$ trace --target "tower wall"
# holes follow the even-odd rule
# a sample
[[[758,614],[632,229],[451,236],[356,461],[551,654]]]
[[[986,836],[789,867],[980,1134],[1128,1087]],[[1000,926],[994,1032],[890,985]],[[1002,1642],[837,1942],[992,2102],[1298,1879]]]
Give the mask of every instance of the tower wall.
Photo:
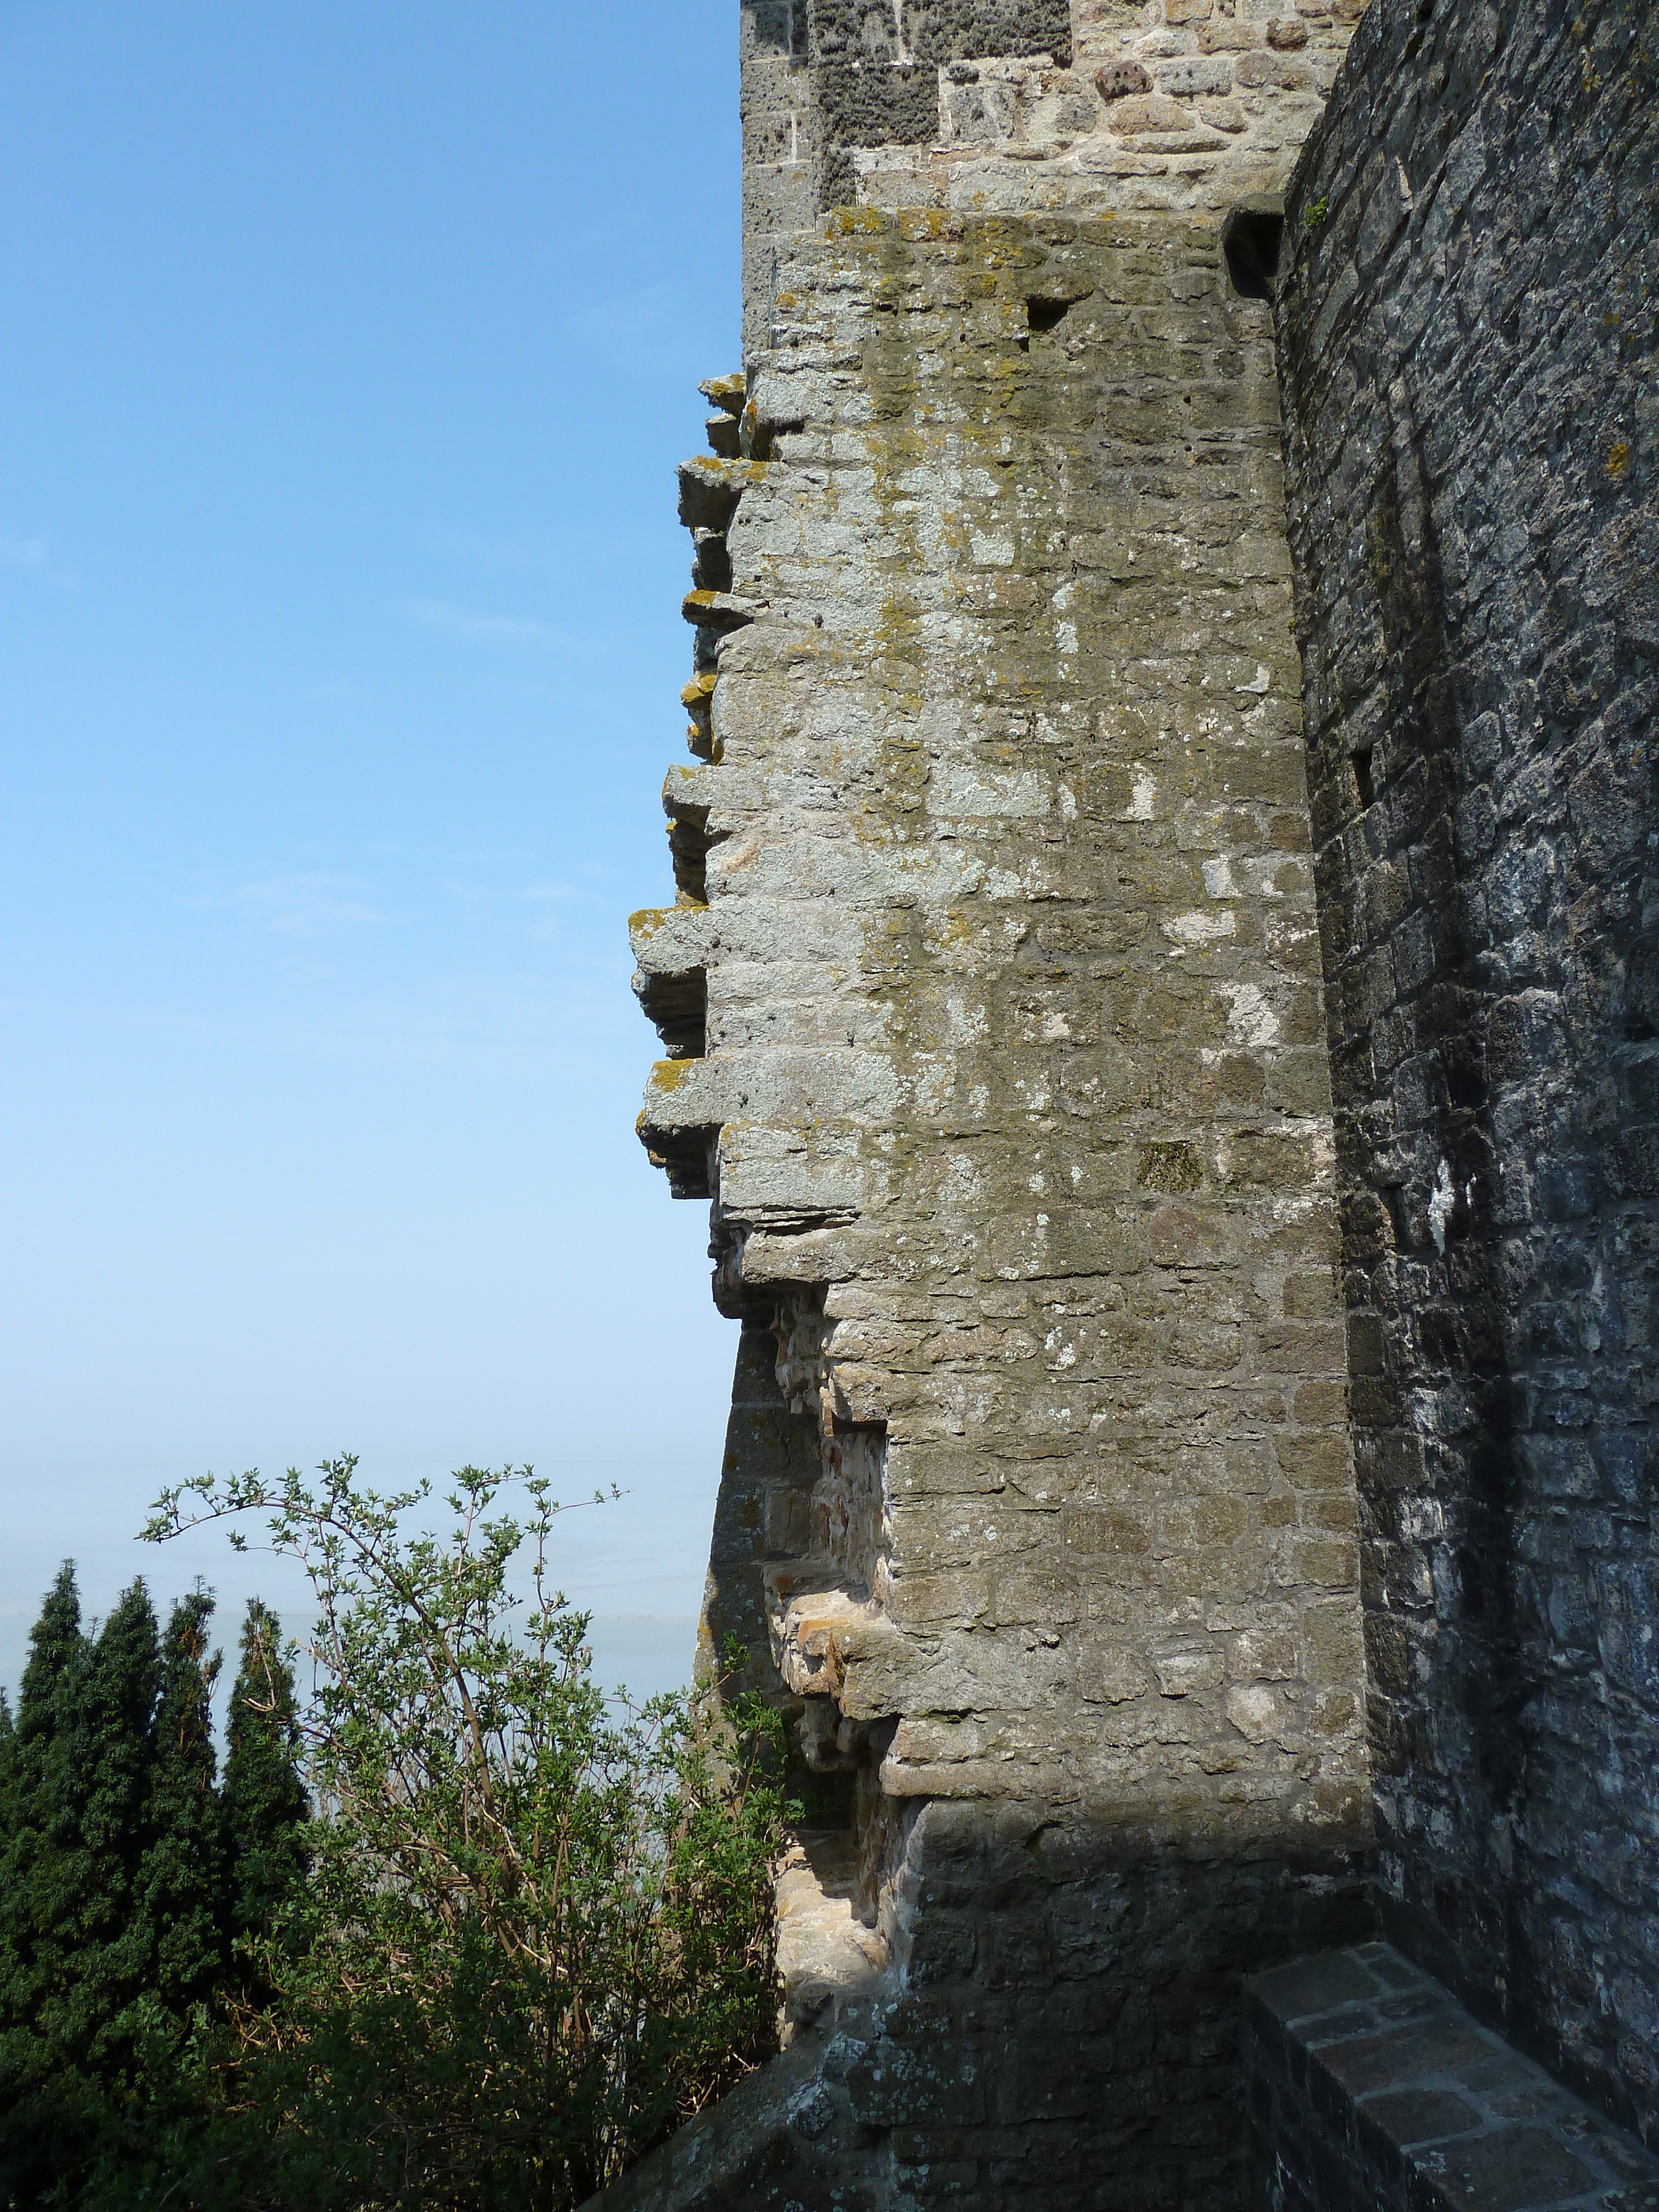
[[[1653,387],[1659,267],[1659,46],[1650,6],[1374,10],[1296,176],[1279,300],[1291,523],[1337,1118],[1384,1906],[1392,1934],[1482,2010],[1622,2116],[1659,2128],[1659,1621],[1656,1615],[1655,1273],[1659,1248],[1659,889],[1653,736],[1659,630],[1659,412]]]
[[[661,1064],[647,1100],[647,1139],[713,1200],[720,1303],[774,1331],[781,1395],[802,1442],[746,1509],[748,1582],[723,1548],[719,1612],[757,1589],[780,1686],[798,1700],[813,1764],[844,1780],[867,1918],[902,2004],[853,2078],[858,2118],[886,2133],[896,2182],[922,2203],[951,2184],[987,2208],[1025,2198],[1037,2160],[1053,2204],[1097,2203],[1103,2167],[1155,2203],[1234,2202],[1239,2143],[1229,2046],[1241,1972],[1363,1923],[1356,1867],[1369,1835],[1353,1497],[1346,1437],[1331,1132],[1267,307],[1230,294],[1213,222],[848,211],[781,251],[769,347],[753,367],[742,460],[691,474],[691,499],[736,498],[723,532],[731,586],[692,610],[721,623],[705,762],[668,781],[707,1000],[701,1053]],[[648,961],[688,927],[669,915],[638,927]]]
[[[1379,4],[1345,64],[1358,6],[1254,0],[832,5],[744,5],[745,374],[710,385],[712,451],[681,468],[681,515],[695,536],[690,753],[665,787],[678,902],[634,917],[638,991],[665,1038],[641,1127],[678,1195],[710,1201],[715,1297],[744,1332],[704,1626],[706,1657],[732,1632],[794,1722],[814,1808],[779,1887],[787,2038],[818,2052],[720,2203],[1226,2208],[1245,2201],[1239,1984],[1251,1971],[1369,1935],[1381,1899],[1398,1941],[1630,2116],[1651,2093],[1650,1807],[1626,1778],[1651,1740],[1647,890],[1652,575],[1650,469],[1651,53],[1627,4],[1593,16]],[[1289,395],[1289,517],[1275,338]]]

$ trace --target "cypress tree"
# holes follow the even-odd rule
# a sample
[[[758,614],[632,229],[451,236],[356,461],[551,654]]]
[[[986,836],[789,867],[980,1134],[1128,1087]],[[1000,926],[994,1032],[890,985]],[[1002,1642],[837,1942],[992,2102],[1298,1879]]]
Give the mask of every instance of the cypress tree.
[[[40,1996],[49,1978],[56,1926],[46,1906],[58,1886],[43,1879],[55,1845],[61,1840],[62,1823],[52,1819],[46,1783],[62,1771],[53,1745],[66,1717],[64,1688],[82,1656],[79,1600],[72,1565],[64,1563],[33,1628],[12,1736],[9,1816],[0,1847],[0,2200],[9,2205],[33,2205],[50,2180],[57,2150],[55,2115],[40,2111],[40,2087],[45,2073],[37,2027]]]
[[[9,1748],[9,1815],[0,1851],[0,2102],[7,2105],[39,2071],[36,2044],[43,2000],[62,1984],[82,1949],[78,1908],[84,1888],[79,1817],[88,1750],[76,1726],[87,1656],[73,1565],[66,1561],[48,1593],[33,1631]]]
[[[3,1869],[6,1850],[15,1821],[15,1727],[9,1698],[4,1690],[0,1688],[0,1869]]]
[[[249,1602],[242,1631],[239,1667],[227,1718],[227,1753],[222,1796],[226,1850],[228,1933],[233,1943],[246,1946],[272,1934],[277,1911],[308,1863],[304,1829],[311,1809],[300,1773],[300,1742],[293,1673],[283,1649],[279,1621],[270,1609],[255,1598]],[[245,1994],[258,2002],[269,1993],[246,1954],[240,1972]]]
[[[182,2028],[195,2007],[213,1998],[223,1977],[224,1946],[220,1920],[221,1822],[211,1730],[211,1697],[221,1660],[208,1644],[214,1599],[200,1589],[173,1606],[163,1641],[161,1680],[147,1814],[145,1846],[135,1898],[134,1929],[150,1961],[149,1989],[162,2014]]]
[[[82,1698],[83,1726],[92,1747],[82,1827],[90,1885],[82,1977],[84,2049],[89,2070],[106,2095],[125,2100],[138,2088],[143,2009],[155,1973],[155,1943],[137,1907],[157,1750],[155,1721],[162,1677],[155,1614],[142,1580],[125,1593],[102,1627],[90,1651]]]
[[[94,1644],[82,1634],[73,1566],[66,1564],[49,1593],[33,1634],[10,1747],[10,1817],[0,1853],[0,2185],[21,2205],[75,2171],[108,2111],[131,2095],[135,2078],[137,2009],[150,1972],[143,1942],[133,1937],[132,1910],[148,1790],[158,1665],[155,1616],[142,1581],[125,1594]]]

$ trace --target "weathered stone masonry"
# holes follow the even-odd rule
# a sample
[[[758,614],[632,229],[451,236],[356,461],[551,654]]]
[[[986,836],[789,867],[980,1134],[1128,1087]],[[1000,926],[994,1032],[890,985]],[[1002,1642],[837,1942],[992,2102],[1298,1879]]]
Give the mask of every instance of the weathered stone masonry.
[[[1659,2166],[1633,2138],[1597,2115],[1504,2039],[1463,2013],[1445,1989],[1386,1945],[1376,1943],[1297,1961],[1256,1978],[1246,1996],[1246,2045],[1249,2113],[1263,2185],[1257,2201],[1278,2212],[1467,2212],[1467,2208],[1595,2207],[1598,2212],[1651,2212],[1659,2203]]]
[[[1632,73],[1617,26],[1496,29],[1463,7],[1425,51],[1421,21],[1379,0],[1297,177],[1277,321],[1289,403],[1293,608],[1270,300],[1274,198],[1336,76],[1357,9],[1206,0],[1018,7],[744,7],[746,374],[709,384],[711,453],[681,470],[682,514],[695,536],[691,754],[665,789],[679,903],[634,917],[639,991],[665,1041],[641,1127],[679,1194],[711,1198],[716,1298],[743,1330],[703,1626],[749,1645],[756,1677],[793,1705],[819,1808],[779,1892],[790,2066],[623,2185],[629,2203],[1218,2207],[1303,2185],[1294,2159],[1247,2179],[1237,2050],[1243,1976],[1369,1934],[1373,1802],[1391,1933],[1623,2115],[1638,2111],[1654,1985],[1641,1795],[1609,1776],[1646,1744],[1652,1550],[1631,1445],[1647,1433],[1633,1268],[1652,1194],[1628,1148],[1643,1083],[1640,875],[1651,805],[1630,797],[1631,731],[1643,712],[1644,515],[1651,382],[1607,396],[1608,362],[1651,360],[1637,106],[1595,111],[1592,76]],[[1520,356],[1561,332],[1608,426],[1585,447],[1583,549],[1547,501],[1537,669],[1604,693],[1607,740],[1583,740],[1582,696],[1556,712],[1574,775],[1623,775],[1591,852],[1568,799],[1547,836],[1535,772],[1480,688],[1521,680],[1530,601],[1498,552],[1531,499],[1458,521],[1462,584],[1423,566],[1441,477],[1490,503],[1494,408],[1507,453],[1549,437],[1467,332],[1471,191],[1503,195],[1521,156],[1577,173],[1600,128],[1611,183],[1589,197],[1624,337],[1536,310]],[[1540,1348],[1566,1297],[1620,1352],[1613,1407],[1559,1444],[1564,1357]],[[1549,941],[1572,948],[1624,1106],[1588,1108],[1565,1042],[1576,986],[1536,980]],[[1595,1803],[1625,1822],[1588,1878],[1550,1838]],[[1525,864],[1464,824],[1477,791],[1551,852]],[[1568,65],[1553,154],[1509,88]],[[1474,897],[1527,947],[1508,969],[1468,949]],[[1479,1177],[1534,1194],[1517,1230],[1483,1229]],[[1487,1070],[1478,1097],[1445,1074],[1474,1036]],[[1619,1206],[1584,1164],[1618,1131]],[[1541,1475],[1483,1474],[1502,1401],[1512,1465]]]
[[[1228,292],[1211,226],[866,214],[784,249],[771,348],[755,374],[747,442],[770,455],[686,471],[688,515],[724,535],[732,589],[692,611],[737,626],[720,647],[703,766],[675,774],[667,794],[689,888],[708,903],[636,923],[643,968],[671,986],[694,939],[706,985],[705,1051],[659,1070],[646,1131],[686,1188],[714,1188],[722,1301],[779,1330],[795,1413],[743,1408],[736,1446],[750,1550],[722,1547],[710,1632],[769,1617],[770,1647],[825,1762],[848,1766],[870,1914],[909,1994],[850,2088],[853,2116],[883,2132],[893,2187],[1013,2203],[1042,2175],[1052,2203],[1100,2203],[1103,2169],[1146,2202],[1229,2201],[1238,2185],[1228,2044],[1241,1972],[1359,1925],[1352,1855],[1366,1840],[1352,1502],[1345,1436],[1331,1146],[1267,311]]]
[[[1373,9],[1296,176],[1279,301],[1291,520],[1338,1121],[1382,1879],[1390,1930],[1486,2013],[1618,2113],[1659,2133],[1659,1612],[1656,1605],[1655,1277],[1659,1256],[1659,906],[1653,729],[1658,679],[1659,26],[1643,0],[1579,8],[1529,3],[1501,9]]]

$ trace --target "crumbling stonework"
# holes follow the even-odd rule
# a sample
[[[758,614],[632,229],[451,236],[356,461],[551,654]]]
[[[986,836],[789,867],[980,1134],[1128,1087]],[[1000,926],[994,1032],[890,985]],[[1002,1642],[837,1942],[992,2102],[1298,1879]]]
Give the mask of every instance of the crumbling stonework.
[[[1641,877],[1650,804],[1631,797],[1649,636],[1641,615],[1647,418],[1632,383],[1582,526],[1546,499],[1540,629],[1504,568],[1517,500],[1489,514],[1504,362],[1566,343],[1583,384],[1622,356],[1592,319],[1524,311],[1480,370],[1454,208],[1530,147],[1504,88],[1547,47],[1592,101],[1591,74],[1632,67],[1616,35],[1522,30],[1492,91],[1497,18],[1449,15],[1442,68],[1399,0],[1382,0],[1343,64],[1358,8],[1254,0],[834,5],[744,5],[745,369],[708,384],[710,450],[680,470],[681,515],[694,537],[690,753],[664,789],[678,902],[633,917],[638,994],[665,1041],[640,1126],[677,1195],[710,1200],[716,1301],[743,1328],[703,1628],[794,1715],[811,1817],[780,1887],[789,2073],[733,2117],[732,2166],[704,2133],[629,2184],[628,2204],[1218,2208],[1244,2201],[1242,1978],[1372,1932],[1373,1803],[1397,1941],[1450,1940],[1449,1974],[1547,2031],[1606,2103],[1638,2097],[1650,2031],[1641,1793],[1590,1776],[1585,1727],[1619,1759],[1644,1747],[1651,1552],[1631,1444],[1650,1419],[1635,1275],[1651,1199],[1627,1144],[1613,1211],[1583,1163],[1644,1109]],[[1613,1905],[1523,1900],[1528,1852],[1604,1802],[1626,1821],[1604,1865]],[[1644,340],[1651,249],[1613,186],[1595,201],[1620,329]],[[1563,1422],[1589,1326],[1621,1346],[1617,1418]],[[1275,362],[1274,288],[1291,408],[1295,605]],[[1334,82],[1330,113],[1297,173],[1281,280],[1279,192]],[[1629,1949],[1613,2003],[1584,1996],[1615,1931]],[[1500,690],[1520,681],[1545,732],[1515,746]],[[1576,1019],[1607,1073],[1576,1090],[1565,1040]],[[1496,825],[1535,817],[1546,860],[1504,852]],[[1638,174],[1640,132],[1616,125],[1608,174]]]
[[[1036,57],[1043,64],[1070,59],[1070,0],[743,0],[740,37],[744,190],[744,359],[765,347],[777,240],[807,226],[817,212],[858,198],[857,165],[861,150],[878,146],[928,146],[939,131],[939,68],[970,65],[975,58]]]
[[[1253,193],[1276,192],[1328,95],[1364,0],[743,0],[741,14],[745,361],[766,349],[779,242],[836,204],[949,207],[962,212],[1225,210]]]

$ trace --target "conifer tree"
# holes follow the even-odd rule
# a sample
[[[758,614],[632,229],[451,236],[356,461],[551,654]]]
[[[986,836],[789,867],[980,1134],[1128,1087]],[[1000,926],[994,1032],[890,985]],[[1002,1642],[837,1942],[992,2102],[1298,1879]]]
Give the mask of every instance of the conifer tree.
[[[150,1995],[165,2021],[184,2027],[195,2007],[210,2001],[221,1982],[225,1948],[218,1905],[222,1889],[221,1821],[211,1729],[211,1697],[221,1660],[208,1644],[214,1597],[199,1589],[174,1605],[162,1644],[161,1683],[147,1808],[145,1842],[134,1901],[134,1936],[149,1954]]]
[[[64,1564],[33,1628],[12,1736],[8,1815],[0,1844],[0,2202],[33,2204],[50,2176],[56,2130],[39,2107],[42,2068],[35,2027],[45,1949],[50,1956],[54,1932],[41,1881],[48,1775],[59,1771],[53,1743],[64,1717],[62,1689],[82,1655],[79,1601],[71,1565]]]
[[[79,1972],[82,2015],[70,2047],[102,2096],[127,2103],[139,2093],[145,2002],[156,1975],[154,1931],[137,1908],[143,1860],[149,1834],[156,1747],[155,1717],[162,1680],[155,1614],[142,1580],[122,1595],[89,1649],[79,1702],[78,1732],[88,1746],[82,1828],[87,1885]]]
[[[10,1744],[8,1817],[0,1846],[0,2112],[6,2112],[41,2074],[40,2044],[42,2008],[52,1989],[62,1984],[81,1948],[79,1914],[83,1873],[80,1834],[86,1745],[76,1741],[76,1710],[87,1657],[73,1565],[66,1561],[52,1587],[33,1631]]]
[[[34,2202],[44,2188],[73,2172],[104,2118],[134,2089],[138,2006],[151,1971],[143,1940],[133,1936],[132,1903],[148,1788],[158,1666],[155,1615],[142,1581],[125,1594],[94,1644],[82,1634],[73,1567],[66,1564],[48,1595],[33,1634],[11,1744],[10,1816],[0,1855],[0,2187],[19,2204]]]
[[[308,1859],[305,1834],[310,1806],[300,1774],[300,1740],[293,1673],[283,1647],[277,1617],[257,1598],[249,1601],[242,1632],[239,1668],[229,1704],[222,1801],[227,1882],[226,1924],[232,1944],[246,1946],[271,1934],[277,1911],[304,1871]],[[246,1994],[257,2002],[269,1992],[245,1950],[239,1972]]]
[[[9,1698],[4,1690],[0,1687],[0,1867],[3,1867],[5,1852],[14,1820],[15,1728]]]

